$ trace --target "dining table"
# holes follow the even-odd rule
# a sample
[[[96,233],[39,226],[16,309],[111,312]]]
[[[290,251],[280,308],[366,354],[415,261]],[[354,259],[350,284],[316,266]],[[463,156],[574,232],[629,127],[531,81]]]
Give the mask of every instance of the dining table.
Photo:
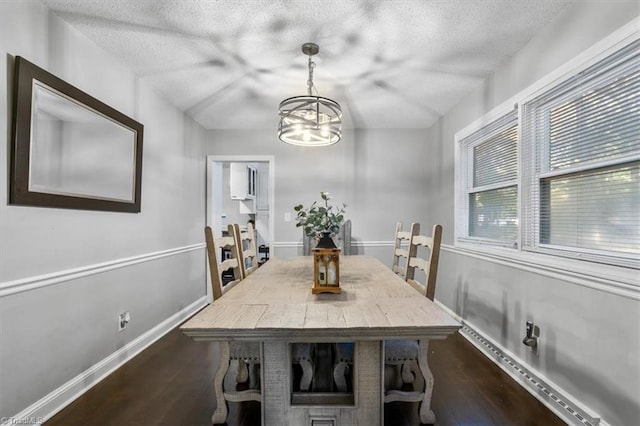
[[[430,404],[434,378],[428,366],[427,351],[429,340],[444,339],[461,328],[461,324],[433,302],[413,288],[376,257],[362,255],[340,256],[340,293],[312,294],[313,274],[313,258],[309,256],[286,258],[273,257],[220,298],[200,311],[181,326],[182,332],[198,341],[220,341],[222,355],[215,382],[217,405],[211,420],[215,423],[226,418],[227,408],[222,389],[222,375],[228,364],[228,345],[233,341],[261,342],[260,372],[261,420],[263,425],[341,425],[345,424],[382,425],[384,420],[384,341],[394,339],[418,340],[422,349],[420,363],[426,367],[427,380],[422,409],[429,413],[430,419],[435,420]],[[329,397],[326,403],[311,402],[314,398],[295,403],[291,347],[295,343],[323,344],[353,342],[353,376],[352,403],[338,404]]]

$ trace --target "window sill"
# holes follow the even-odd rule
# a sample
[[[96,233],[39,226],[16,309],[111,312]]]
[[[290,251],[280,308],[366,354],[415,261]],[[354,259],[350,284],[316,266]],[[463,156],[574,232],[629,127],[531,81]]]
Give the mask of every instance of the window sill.
[[[472,257],[516,268],[570,282],[583,286],[633,299],[640,300],[640,272],[635,269],[566,258],[550,255],[521,251],[509,248],[495,247],[465,242],[459,242],[454,246],[442,245],[443,250],[453,253]]]

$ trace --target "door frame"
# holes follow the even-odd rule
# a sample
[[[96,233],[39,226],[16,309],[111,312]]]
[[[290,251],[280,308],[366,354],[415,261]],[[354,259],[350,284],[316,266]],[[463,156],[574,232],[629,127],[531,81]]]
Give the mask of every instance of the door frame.
[[[268,180],[269,220],[268,219],[269,237],[269,247],[270,253],[273,253],[273,247],[275,224],[274,204],[275,188],[275,156],[271,155],[207,155],[206,160],[207,164],[206,183],[206,212],[205,225],[219,228],[218,224],[213,223],[214,221],[213,215],[215,211],[215,198],[221,194],[217,192],[222,190],[218,187],[222,184],[214,184],[216,169],[221,163],[232,162],[267,162],[269,167]],[[207,284],[207,297],[210,302],[212,301],[212,295],[211,286]],[[209,271],[207,267],[207,282],[210,282]]]

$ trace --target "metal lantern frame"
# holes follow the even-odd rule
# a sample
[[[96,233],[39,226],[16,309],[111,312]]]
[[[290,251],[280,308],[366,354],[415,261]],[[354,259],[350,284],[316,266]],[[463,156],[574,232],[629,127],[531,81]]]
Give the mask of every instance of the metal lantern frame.
[[[339,262],[340,248],[313,248],[312,252],[314,267],[314,280],[312,290],[312,294],[327,293],[341,293],[340,285]]]
[[[327,146],[339,142],[341,138],[342,111],[340,105],[334,100],[312,94],[315,89],[313,82],[313,71],[315,64],[311,57],[319,52],[319,46],[314,43],[305,43],[302,47],[302,52],[309,56],[308,63],[309,76],[307,81],[308,89],[308,95],[291,97],[282,101],[279,106],[280,121],[278,128],[278,136],[281,141],[289,144],[301,146]]]

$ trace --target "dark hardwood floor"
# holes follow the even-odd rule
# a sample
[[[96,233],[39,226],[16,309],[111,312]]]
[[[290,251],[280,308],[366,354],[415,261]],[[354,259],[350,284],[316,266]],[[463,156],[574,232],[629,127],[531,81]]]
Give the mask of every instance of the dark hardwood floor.
[[[45,425],[109,425],[120,426],[167,425],[171,426],[208,425],[215,407],[213,381],[219,356],[217,343],[196,342],[175,329],[110,375],[48,421]],[[443,341],[433,341],[430,345],[429,361],[435,380],[432,407],[436,416],[436,425],[564,425],[562,421],[489,360],[463,337],[457,334]],[[403,426],[419,424],[415,403],[393,403],[385,405],[385,425]],[[253,403],[230,403],[229,425],[260,425],[260,405]]]

